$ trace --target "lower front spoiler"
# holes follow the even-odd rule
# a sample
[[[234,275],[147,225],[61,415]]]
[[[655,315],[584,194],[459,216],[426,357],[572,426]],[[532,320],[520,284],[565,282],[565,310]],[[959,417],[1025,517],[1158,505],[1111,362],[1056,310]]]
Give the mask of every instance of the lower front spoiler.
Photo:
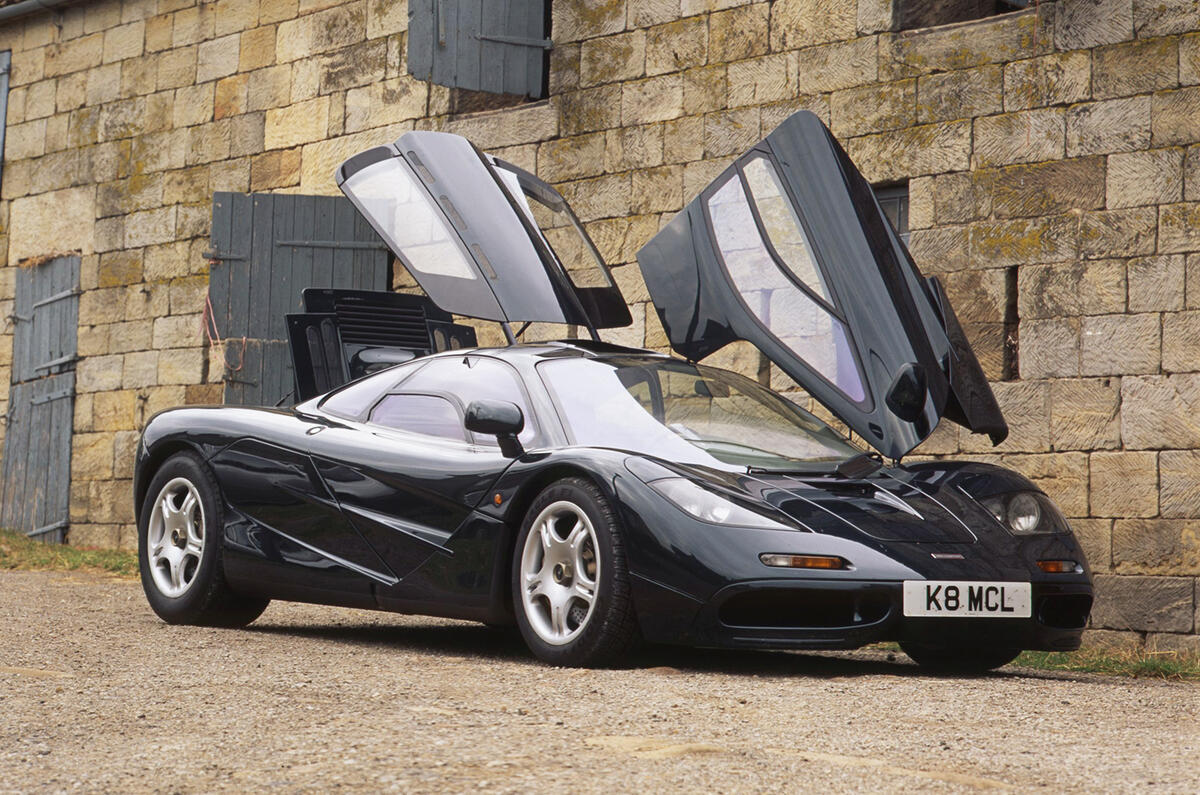
[[[1033,583],[1033,615],[1029,618],[929,618],[905,617],[902,613],[902,586],[901,582],[767,580],[738,583],[721,590],[699,610],[685,636],[675,640],[696,645],[731,648],[852,649],[880,641],[910,641],[939,646],[983,646],[1030,650],[1070,651],[1078,648],[1092,603],[1093,589],[1090,583]]]

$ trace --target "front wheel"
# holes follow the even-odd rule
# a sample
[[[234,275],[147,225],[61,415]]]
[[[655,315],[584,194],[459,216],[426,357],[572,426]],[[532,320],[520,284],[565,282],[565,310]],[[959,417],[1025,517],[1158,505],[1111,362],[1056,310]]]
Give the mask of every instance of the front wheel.
[[[951,648],[920,643],[902,641],[899,645],[904,652],[920,666],[937,672],[970,674],[975,673],[984,673],[1012,662],[1020,653],[1020,649],[1002,648]]]
[[[230,627],[240,627],[249,624],[265,610],[270,600],[242,596],[233,592],[225,581],[221,560],[222,507],[217,483],[208,469],[195,455],[180,452],[166,460],[152,479],[139,517],[139,567],[144,591],[152,608],[158,616],[169,623]]]
[[[615,662],[635,645],[637,632],[621,530],[611,504],[594,484],[580,478],[567,478],[547,487],[530,506],[517,541],[512,572],[513,603],[518,626],[529,648],[543,661],[564,666],[594,667]]]

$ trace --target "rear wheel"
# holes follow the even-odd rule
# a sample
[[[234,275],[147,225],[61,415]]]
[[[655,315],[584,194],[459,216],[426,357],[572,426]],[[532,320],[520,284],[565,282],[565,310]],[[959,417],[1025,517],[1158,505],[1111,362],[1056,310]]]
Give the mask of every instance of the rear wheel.
[[[1021,649],[1001,648],[950,648],[914,642],[900,642],[901,649],[912,659],[922,667],[932,670],[950,673],[982,673],[998,668],[1011,662],[1020,654]]]
[[[621,530],[611,505],[595,485],[580,478],[567,478],[545,488],[530,507],[517,540],[512,573],[513,602],[518,626],[529,648],[542,660],[559,665],[592,667],[615,662],[631,648],[638,638]]]
[[[167,623],[233,627],[245,626],[262,614],[270,600],[237,595],[225,582],[221,559],[222,505],[217,484],[209,469],[191,453],[179,453],[167,459],[156,473],[149,486],[139,519],[139,565],[143,587],[152,609]]]

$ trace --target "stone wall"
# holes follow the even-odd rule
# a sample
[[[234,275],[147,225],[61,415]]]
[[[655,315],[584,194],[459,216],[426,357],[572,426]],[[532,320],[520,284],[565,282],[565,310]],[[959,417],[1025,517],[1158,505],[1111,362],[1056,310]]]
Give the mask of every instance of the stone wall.
[[[98,0],[0,27],[0,47],[13,51],[0,217],[8,267],[0,269],[0,309],[8,315],[17,263],[61,249],[83,253],[79,378],[72,477],[72,543],[132,546],[130,479],[137,429],[151,413],[169,405],[220,400],[223,366],[207,347],[202,321],[211,194],[218,190],[335,193],[331,172],[342,158],[416,127],[454,131],[559,185],[584,220],[633,306],[634,327],[604,334],[611,341],[662,348],[666,343],[633,260],[636,249],[738,154],[798,108],[823,117],[871,181],[909,183],[911,248],[922,270],[943,277],[1013,429],[999,449],[946,423],[919,452],[995,461],[1028,474],[1059,502],[1086,546],[1101,594],[1092,620],[1098,629],[1146,633],[1159,645],[1196,645],[1200,569],[1200,9],[1185,0],[1064,0],[978,21],[897,33],[892,0],[554,0],[549,100],[487,113],[450,117],[450,91],[406,76],[406,3],[381,0]],[[735,346],[715,358],[753,372],[767,372],[756,354]],[[0,384],[8,384],[11,324],[0,341]]]

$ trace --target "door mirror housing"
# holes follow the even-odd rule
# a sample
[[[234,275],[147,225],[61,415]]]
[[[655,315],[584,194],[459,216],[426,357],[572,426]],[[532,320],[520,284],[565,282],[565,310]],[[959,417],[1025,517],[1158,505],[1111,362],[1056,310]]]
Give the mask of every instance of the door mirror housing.
[[[524,416],[520,407],[509,401],[486,399],[474,400],[468,405],[465,416],[465,426],[467,430],[476,433],[496,436],[502,453],[505,457],[516,458],[524,452],[521,444],[517,437],[524,428]]]

